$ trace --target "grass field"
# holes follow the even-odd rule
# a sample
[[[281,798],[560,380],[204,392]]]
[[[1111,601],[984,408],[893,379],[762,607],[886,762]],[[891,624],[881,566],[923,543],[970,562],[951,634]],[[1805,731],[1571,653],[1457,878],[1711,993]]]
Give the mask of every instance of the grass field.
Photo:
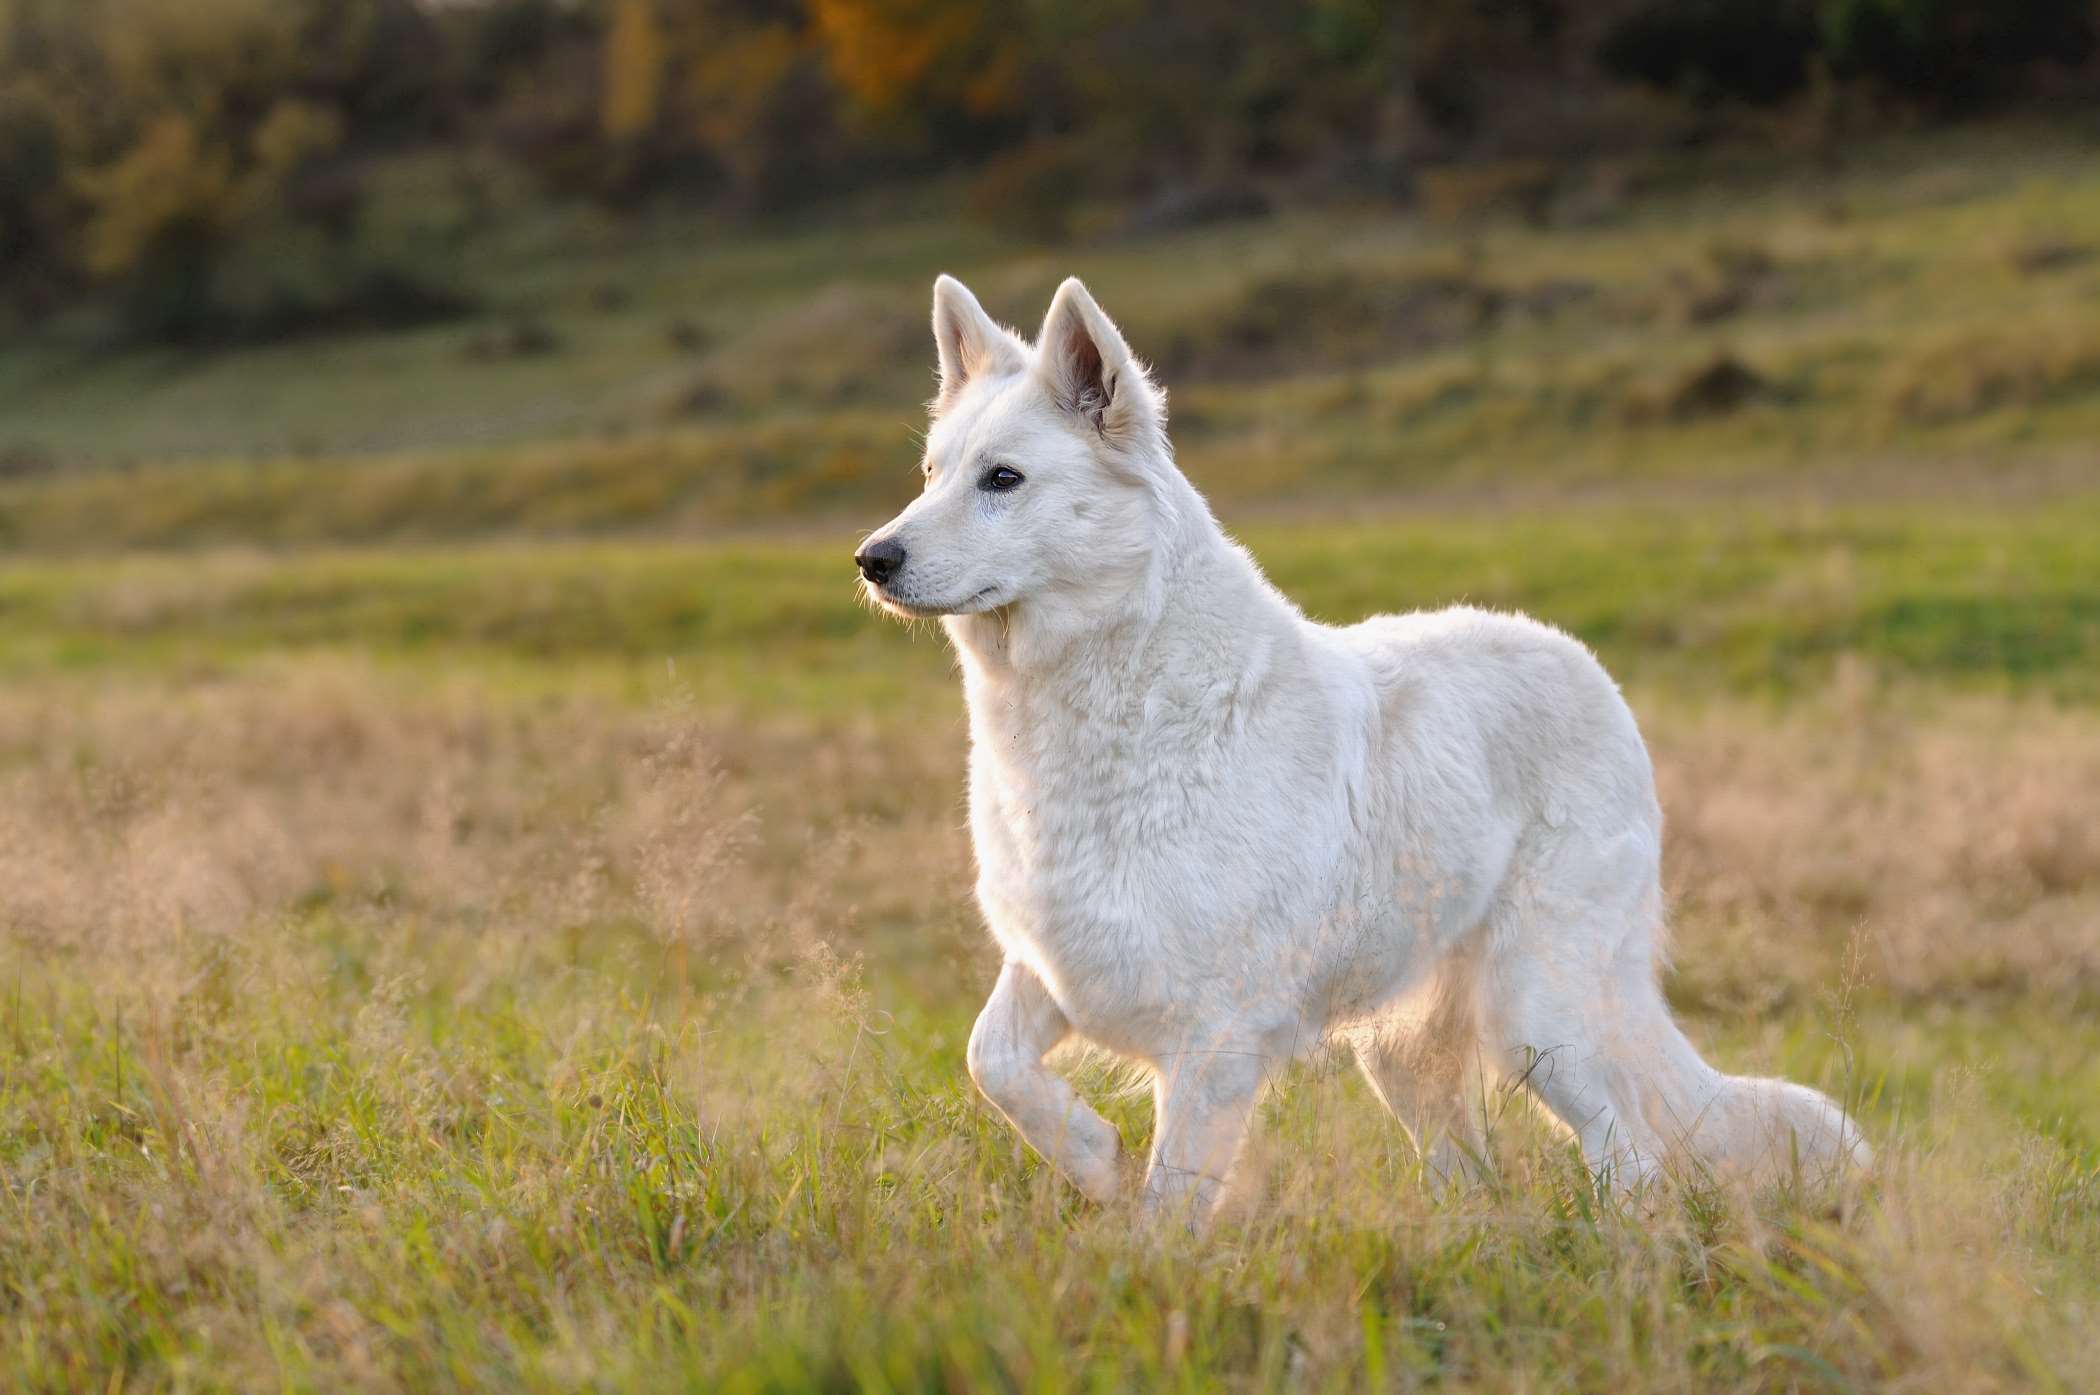
[[[0,350],[0,538],[0,1290],[0,1388],[17,1390],[608,1391],[990,1390],[2081,1391],[2100,1387],[2100,748],[2100,257],[2100,157],[2061,132],[1989,131],[1872,152],[1852,167],[1632,190],[1576,229],[1330,212],[1044,256],[891,207],[853,227],[756,238],[684,223],[639,234],[548,220],[488,257],[498,316],[538,316],[562,347],[540,356],[468,356],[477,325],[200,361],[87,358],[61,340]],[[908,495],[932,270],[968,271],[997,312],[1032,316],[1071,261],[1169,369],[1189,467],[1285,588],[1322,619],[1463,600],[1528,609],[1583,636],[1625,682],[1655,751],[1667,816],[1673,1003],[1717,1063],[1815,1082],[1857,1109],[1881,1164],[1845,1187],[1743,1191],[1688,1177],[1621,1203],[1515,1098],[1497,1101],[1494,1181],[1440,1195],[1350,1069],[1312,1061],[1266,1104],[1238,1206],[1203,1244],[1078,1200],[973,1096],[961,1051],[996,962],[970,903],[961,703],[939,635],[872,617],[849,586],[850,541]],[[1092,1058],[1070,1064],[1136,1148],[1150,1108]],[[1311,338],[1277,341],[1260,317],[1281,293],[1330,297]],[[1724,353],[1758,381],[1719,398],[1700,371]]]

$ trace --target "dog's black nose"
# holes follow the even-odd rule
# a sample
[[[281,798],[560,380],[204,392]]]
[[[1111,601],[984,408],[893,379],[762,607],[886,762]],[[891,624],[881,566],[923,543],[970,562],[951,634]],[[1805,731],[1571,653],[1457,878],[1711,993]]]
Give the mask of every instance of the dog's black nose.
[[[892,538],[866,545],[855,557],[860,572],[871,584],[882,585],[903,568],[906,558],[905,549]]]

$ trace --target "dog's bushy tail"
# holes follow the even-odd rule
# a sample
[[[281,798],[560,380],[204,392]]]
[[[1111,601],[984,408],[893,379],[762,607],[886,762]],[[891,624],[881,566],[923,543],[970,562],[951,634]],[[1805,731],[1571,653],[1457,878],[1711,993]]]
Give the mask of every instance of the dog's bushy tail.
[[[1814,1176],[1832,1176],[1851,1166],[1869,1167],[1872,1153],[1860,1130],[1837,1101],[1807,1086],[1777,1078],[1720,1075],[1718,1094],[1691,1140],[1702,1158],[1758,1176],[1786,1175],[1795,1171]]]
[[[1862,1133],[1838,1101],[1808,1086],[1779,1078],[1726,1075],[1706,1063],[1672,1021],[1652,1037],[1659,1048],[1652,1085],[1660,1091],[1661,1119],[1653,1106],[1645,1112],[1659,1143],[1721,1173],[1767,1178],[1792,1176],[1831,1178],[1849,1168],[1870,1166],[1873,1155]]]

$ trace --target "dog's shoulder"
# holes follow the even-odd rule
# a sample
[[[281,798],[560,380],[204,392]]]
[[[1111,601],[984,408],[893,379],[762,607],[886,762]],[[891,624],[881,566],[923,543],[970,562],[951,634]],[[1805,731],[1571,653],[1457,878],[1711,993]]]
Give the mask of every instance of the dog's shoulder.
[[[1453,666],[1548,665],[1602,671],[1590,649],[1567,632],[1521,613],[1459,605],[1436,610],[1374,616],[1339,631],[1345,642],[1377,669],[1392,671],[1413,668]]]

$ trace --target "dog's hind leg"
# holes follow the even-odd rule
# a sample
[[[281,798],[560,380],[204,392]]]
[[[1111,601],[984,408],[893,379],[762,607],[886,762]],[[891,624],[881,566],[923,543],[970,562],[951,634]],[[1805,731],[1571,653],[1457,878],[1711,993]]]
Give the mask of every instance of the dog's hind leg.
[[[1121,1137],[1065,1080],[1045,1065],[1043,1059],[1071,1033],[1069,1022],[1032,970],[1008,961],[972,1031],[967,1050],[967,1064],[974,1081],[1027,1142],[1092,1200],[1105,1203],[1118,1193],[1123,1171]]]
[[[1268,1052],[1245,1043],[1196,1043],[1163,1055],[1156,1061],[1154,1142],[1145,1182],[1144,1204],[1148,1213],[1158,1218],[1179,1220],[1196,1230],[1204,1228],[1220,1202],[1272,1064]]]
[[[1536,862],[1491,919],[1489,956],[1483,981],[1484,1034],[1510,1075],[1519,1078],[1578,1138],[1588,1167],[1625,1189],[1657,1173],[1674,1153],[1733,1169],[1764,1173],[1793,1159],[1823,1170],[1866,1159],[1864,1144],[1835,1102],[1811,1089],[1783,1081],[1728,1076],[1705,1062],[1672,1018],[1657,978],[1656,940],[1661,914],[1652,832],[1636,829],[1616,838],[1572,838]]]
[[[1694,1052],[1670,1019],[1656,980],[1655,940],[1660,918],[1655,839],[1650,831],[1636,828],[1609,839],[1578,832],[1534,850],[1491,915],[1481,994],[1484,1038],[1500,1072],[1520,1081],[1576,1136],[1588,1167],[1626,1188],[1652,1174],[1694,1121],[1670,1117],[1679,1105],[1695,1109],[1717,1075]]]
[[[1372,1090],[1408,1133],[1432,1178],[1445,1183],[1462,1180],[1485,1165],[1484,1111],[1487,1103],[1470,973],[1453,972],[1429,986],[1390,1021],[1367,1024],[1350,1035],[1356,1058]]]

